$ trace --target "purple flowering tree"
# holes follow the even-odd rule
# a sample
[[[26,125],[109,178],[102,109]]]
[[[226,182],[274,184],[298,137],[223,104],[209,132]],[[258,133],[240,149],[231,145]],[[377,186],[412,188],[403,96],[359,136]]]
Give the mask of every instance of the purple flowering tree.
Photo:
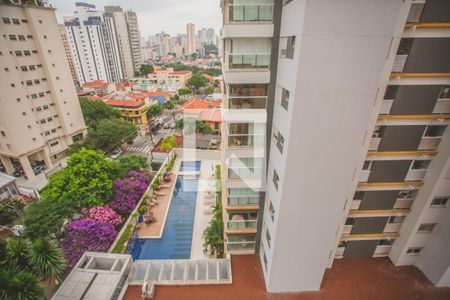
[[[110,223],[114,225],[118,225],[122,223],[124,219],[111,208],[109,207],[98,206],[89,209],[83,208],[81,214],[82,218],[88,218],[103,222]]]
[[[75,220],[65,226],[65,237],[61,243],[66,258],[70,267],[74,266],[83,254],[87,251],[106,252],[111,244],[117,236],[117,232],[113,224],[99,221],[93,219],[86,218]]]
[[[142,172],[130,171],[128,177],[124,179],[120,179],[113,182],[113,186],[114,196],[113,200],[109,204],[109,206],[119,213],[123,214],[127,214],[131,213],[137,204],[139,200],[145,192],[150,182],[150,181],[146,174]]]

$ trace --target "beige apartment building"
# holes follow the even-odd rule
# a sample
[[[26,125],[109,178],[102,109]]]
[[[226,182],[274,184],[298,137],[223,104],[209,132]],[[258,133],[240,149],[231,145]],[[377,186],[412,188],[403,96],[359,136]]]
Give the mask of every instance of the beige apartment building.
[[[1,161],[8,174],[13,174],[15,170],[22,169],[29,180],[34,179],[33,166],[42,165],[46,168],[51,168],[55,161],[65,156],[69,145],[84,138],[86,128],[71,75],[69,66],[57,22],[54,9],[46,7],[31,5],[4,4],[0,1],[0,87],[1,91],[0,100],[0,155]]]

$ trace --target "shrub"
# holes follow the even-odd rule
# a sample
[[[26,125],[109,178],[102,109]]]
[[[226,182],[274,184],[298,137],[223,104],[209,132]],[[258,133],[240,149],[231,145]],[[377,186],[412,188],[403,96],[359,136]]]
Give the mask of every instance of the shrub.
[[[0,201],[0,225],[8,225],[12,223],[22,212],[24,207],[24,203],[22,201],[15,199],[7,199]]]
[[[88,218],[103,222],[109,223],[115,225],[115,226],[120,224],[124,221],[123,217],[117,214],[112,208],[108,207],[107,207],[97,206],[99,207],[94,207],[90,209],[83,208],[81,212],[83,218]]]
[[[159,170],[162,164],[161,162],[151,162],[151,164],[152,170],[156,171]]]
[[[113,224],[99,221],[93,219],[85,218],[73,221],[65,226],[66,235],[61,243],[69,266],[73,267],[84,253],[85,251],[106,252],[111,244],[117,236],[117,232]]]
[[[130,177],[121,180],[117,180],[113,182],[114,193],[114,197],[109,206],[119,213],[124,214],[128,214],[132,212],[139,200],[142,196],[147,188],[150,182],[149,178],[142,172],[130,171],[129,174]]]

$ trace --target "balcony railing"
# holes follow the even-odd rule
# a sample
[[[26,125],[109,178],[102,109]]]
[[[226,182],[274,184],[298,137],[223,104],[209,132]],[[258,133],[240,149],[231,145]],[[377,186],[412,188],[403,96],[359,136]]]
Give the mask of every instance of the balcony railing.
[[[229,69],[252,69],[265,68],[269,68],[270,62],[270,54],[229,54]]]
[[[247,241],[243,242],[229,242],[227,243],[227,247],[228,251],[250,251],[254,250],[255,246],[255,242],[253,241]]]
[[[245,196],[241,195],[237,196],[230,196],[232,195],[228,196],[228,204],[231,206],[247,206],[258,205],[259,203],[259,195],[249,195]]]
[[[229,134],[228,137],[228,146],[235,147],[246,147],[261,146],[265,143],[264,142],[265,135],[261,134],[256,135],[246,134]]]
[[[264,109],[266,108],[266,104],[267,96],[230,96],[229,99],[229,108],[232,109]]]
[[[256,229],[257,227],[257,220],[228,220],[227,223],[227,228],[231,230],[242,229]]]
[[[230,16],[229,18],[231,22],[251,22],[272,21],[273,19],[273,12],[274,4],[229,4],[229,10]]]
[[[231,178],[253,177],[260,177],[262,173],[262,167],[232,167],[228,169],[228,177]]]

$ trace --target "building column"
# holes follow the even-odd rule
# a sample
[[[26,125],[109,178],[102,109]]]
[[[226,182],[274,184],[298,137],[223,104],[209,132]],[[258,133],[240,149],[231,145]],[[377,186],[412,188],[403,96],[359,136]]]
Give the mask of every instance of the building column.
[[[6,170],[7,174],[12,175],[14,174],[15,169],[10,158],[6,156],[0,156],[1,161]]]
[[[49,169],[53,167],[53,164],[50,158],[49,152],[47,148],[46,147],[42,150],[42,154],[46,167],[46,169]]]
[[[28,180],[34,180],[35,178],[34,172],[33,171],[29,160],[27,156],[23,156],[19,158],[20,163],[24,171],[26,176],[27,176]]]

